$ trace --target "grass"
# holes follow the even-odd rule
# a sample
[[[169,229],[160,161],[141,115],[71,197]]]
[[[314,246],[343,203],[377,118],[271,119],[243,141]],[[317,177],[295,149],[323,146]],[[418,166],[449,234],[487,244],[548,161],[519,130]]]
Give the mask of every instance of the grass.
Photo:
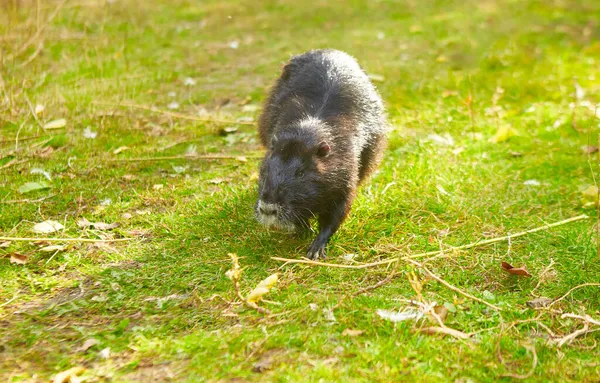
[[[580,147],[597,142],[600,121],[593,115],[600,91],[600,4],[593,0],[570,2],[556,0],[317,2],[300,5],[290,1],[231,1],[67,2],[0,2],[0,221],[0,236],[31,237],[33,224],[49,219],[64,223],[64,231],[49,236],[97,238],[135,237],[135,241],[120,243],[70,243],[64,252],[45,253],[33,242],[14,242],[0,250],[0,376],[7,382],[46,381],[59,372],[81,364],[89,381],[434,381],[510,381],[506,374],[526,375],[529,381],[597,381],[600,377],[598,332],[591,332],[560,348],[550,340],[547,329],[561,337],[583,327],[582,320],[561,318],[561,313],[587,314],[600,319],[600,290],[596,285],[579,288],[549,310],[531,310],[525,303],[538,295],[555,299],[577,285],[600,281],[595,208],[584,208],[581,192],[598,178],[597,154],[585,155]],[[245,121],[255,120],[268,88],[290,55],[321,46],[349,51],[376,79],[394,127],[381,169],[360,191],[350,216],[329,246],[329,262],[346,264],[345,254],[355,254],[354,261],[366,263],[514,233],[586,213],[593,218],[427,262],[428,269],[459,289],[503,308],[501,313],[446,288],[412,263],[399,262],[396,267],[351,270],[280,264],[269,257],[300,258],[310,240],[264,230],[252,217],[260,150],[254,126],[203,122],[114,105],[127,102],[165,110],[176,101],[179,113]],[[466,333],[479,332],[467,341],[417,331],[433,322],[389,322],[376,315],[377,309],[404,310],[410,299],[447,305],[451,310],[444,324]],[[227,253],[238,253],[243,270],[241,285],[244,295],[268,275],[279,271],[279,282],[262,304],[274,314],[266,316],[240,305],[225,272],[232,266]],[[247,160],[174,159],[161,161],[111,161],[144,157],[178,156],[191,153],[247,156]],[[25,183],[46,180],[35,168],[50,172],[50,188],[21,195],[17,189]],[[77,220],[84,217],[93,222],[120,223],[112,232],[78,227]],[[532,278],[514,277],[500,270],[501,261],[528,268]],[[488,140],[503,126],[511,126],[519,134],[500,144]],[[383,286],[352,298],[343,298],[382,280],[394,271],[399,274]],[[45,131],[40,125],[59,118],[66,118],[66,128]],[[14,252],[29,256],[24,266],[9,261]],[[98,343],[85,351],[78,349],[92,337]],[[34,120],[31,109],[39,104],[46,108]],[[451,137],[453,142],[437,143],[434,134]],[[363,331],[359,336],[347,336],[346,329]],[[226,127],[238,128],[234,133],[222,135]],[[86,127],[98,136],[85,138]],[[109,347],[109,358],[100,356]]]

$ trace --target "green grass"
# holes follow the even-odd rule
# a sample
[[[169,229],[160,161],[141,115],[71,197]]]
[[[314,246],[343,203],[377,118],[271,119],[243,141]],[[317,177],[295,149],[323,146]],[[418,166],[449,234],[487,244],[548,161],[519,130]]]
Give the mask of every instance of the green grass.
[[[145,231],[136,241],[107,244],[70,243],[64,253],[45,253],[33,242],[14,242],[0,251],[0,377],[7,382],[44,381],[61,371],[81,364],[89,381],[386,381],[509,381],[505,374],[527,374],[532,365],[532,346],[539,360],[529,381],[597,381],[600,377],[599,332],[591,332],[560,348],[549,339],[547,329],[562,337],[582,327],[582,321],[561,318],[561,312],[600,317],[600,287],[579,288],[550,310],[532,311],[525,303],[538,295],[556,299],[577,285],[600,280],[595,208],[582,208],[581,191],[598,179],[598,160],[583,153],[580,147],[597,141],[600,122],[592,109],[600,100],[600,4],[595,0],[563,1],[556,0],[319,2],[162,1],[68,2],[46,23],[59,2],[41,2],[39,24],[34,1],[0,3],[0,235],[30,237],[32,225],[50,218],[66,225],[60,237],[130,237],[132,229]],[[369,262],[510,234],[585,213],[594,218],[493,245],[479,247],[427,262],[428,269],[463,291],[502,307],[502,313],[455,293],[405,261],[395,267],[351,270],[280,264],[269,257],[301,258],[311,240],[265,230],[253,218],[259,148],[254,126],[240,125],[235,133],[223,137],[218,130],[231,125],[185,120],[163,114],[115,106],[125,101],[166,110],[170,103],[179,102],[178,112],[196,116],[199,110],[224,119],[257,119],[259,105],[289,55],[326,46],[353,54],[368,72],[384,77],[376,84],[385,101],[393,129],[385,159],[378,173],[362,187],[349,217],[329,246],[329,262],[346,263],[345,254],[355,254],[356,262]],[[419,327],[434,325],[433,321],[392,323],[377,316],[377,309],[403,310],[419,298],[409,280],[421,286],[421,300],[453,307],[444,324],[465,333],[482,331],[468,340],[419,333]],[[269,317],[241,306],[225,273],[231,266],[228,253],[238,253],[243,267],[242,292],[247,293],[266,276],[279,271],[279,282],[262,305],[274,313]],[[199,153],[248,155],[248,161],[171,160],[110,162],[114,158],[178,156],[195,149]],[[344,297],[381,280],[395,270],[399,275],[382,287],[343,301],[334,311],[335,323],[324,313]],[[33,117],[28,102],[45,106],[40,123],[66,118],[66,128],[45,132]],[[50,189],[20,195],[19,186],[46,179],[32,170],[40,167],[51,174]],[[76,221],[81,218],[121,225],[111,232],[79,228]],[[528,268],[532,278],[512,277],[501,270],[501,261]],[[502,125],[512,126],[520,135],[495,144],[489,140]],[[452,135],[453,146],[433,143],[431,134]],[[30,256],[25,266],[9,263],[13,252]],[[86,351],[77,350],[90,337],[98,343]],[[345,329],[363,330],[360,336],[343,336]],[[252,371],[258,362],[268,365],[264,372]],[[110,358],[102,358],[99,351],[110,347]],[[575,83],[586,92],[578,100]],[[539,186],[524,185],[525,180],[538,180]],[[87,127],[98,137],[83,137]],[[196,85],[184,85],[189,76]]]

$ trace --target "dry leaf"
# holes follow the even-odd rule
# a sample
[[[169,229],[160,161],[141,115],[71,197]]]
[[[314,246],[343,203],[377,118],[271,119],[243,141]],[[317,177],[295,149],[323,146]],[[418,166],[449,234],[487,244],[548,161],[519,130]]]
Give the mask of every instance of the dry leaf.
[[[354,337],[362,335],[365,332],[362,330],[356,330],[347,328],[347,329],[344,330],[341,335],[343,336]]]
[[[368,75],[371,80],[375,82],[383,82],[385,81],[385,77],[379,74],[375,74],[373,73]]]
[[[78,375],[82,374],[85,370],[85,367],[77,366],[59,373],[53,378],[52,383],[78,383],[82,381],[82,380]]]
[[[526,270],[524,266],[519,268],[515,268],[515,267],[506,262],[502,262],[501,265],[503,270],[504,270],[510,274],[514,275],[518,275],[522,276],[531,277],[531,274]]]
[[[149,231],[141,229],[134,229],[127,231],[127,234],[134,237],[145,236],[149,235]]]
[[[596,146],[591,145],[587,145],[582,147],[582,150],[584,154],[592,154],[598,152],[598,147]]]
[[[156,184],[154,185],[153,185],[152,189],[155,190],[160,190],[165,186],[162,184]]]
[[[278,274],[273,274],[262,281],[257,285],[255,289],[251,291],[246,300],[251,303],[256,303],[261,300],[262,296],[268,293],[273,286],[277,283],[278,279]]]
[[[85,352],[92,347],[100,343],[99,342],[98,340],[94,338],[90,338],[85,341],[82,346],[81,346],[74,350],[77,352]]]
[[[49,220],[47,220],[40,223],[38,223],[34,226],[32,230],[37,233],[42,234],[46,234],[55,232],[63,229],[65,227],[60,223],[55,221]]]
[[[108,347],[102,350],[98,353],[99,357],[103,359],[107,359],[110,358],[110,348]]]
[[[437,316],[443,321],[445,320],[447,316],[449,311],[447,307],[444,305],[437,305],[434,307],[434,311]]]
[[[423,318],[423,312],[412,308],[406,310],[401,312],[394,312],[389,310],[377,309],[377,313],[381,318],[389,320],[393,322],[397,322],[409,320],[417,320]]]
[[[10,256],[10,263],[14,264],[23,265],[27,263],[29,257],[26,255],[21,254],[17,253],[12,253]]]
[[[507,140],[511,137],[518,135],[518,133],[515,129],[508,125],[501,125],[503,126],[499,127],[496,133],[493,137],[490,138],[490,142],[495,143],[499,143],[503,142]]]
[[[234,282],[239,280],[241,276],[242,271],[239,264],[239,259],[237,255],[238,254],[230,253],[228,254],[232,261],[232,269],[228,270],[225,274],[230,280],[234,281]]]
[[[57,119],[49,122],[44,125],[43,128],[47,130],[57,129],[64,128],[66,125],[66,119],[62,118],[61,119]]]
[[[36,115],[40,115],[45,109],[44,105],[38,104],[35,107],[34,112]]]
[[[540,297],[527,302],[526,303],[527,305],[532,308],[541,308],[545,307],[550,304],[553,300],[549,298],[545,297]]]
[[[88,139],[95,139],[97,136],[97,132],[93,132],[89,126],[84,129],[83,136]]]
[[[445,327],[428,327],[426,328],[422,328],[420,331],[425,334],[429,334],[431,335],[436,334],[440,334],[447,335],[460,339],[469,339],[470,335],[460,331],[451,328]]]
[[[583,207],[589,207],[596,206],[598,203],[598,199],[599,191],[598,187],[597,187],[593,185],[587,188],[581,192],[582,194],[582,201]]]
[[[11,242],[9,241],[5,241],[0,243],[0,248],[8,248],[10,246]]]
[[[49,245],[51,246],[46,246],[39,249],[40,251],[45,252],[49,252],[64,251],[66,247],[61,245]]]
[[[110,224],[109,224],[102,222],[91,222],[85,218],[82,218],[77,221],[77,225],[82,228],[85,228],[92,227],[98,230],[111,230],[119,226],[119,223],[117,222]]]
[[[129,147],[127,146],[122,146],[120,147],[119,147],[113,151],[113,155],[114,153],[115,155],[120,153],[124,151],[129,149]]]
[[[445,98],[447,98],[453,96],[458,96],[458,92],[454,90],[444,90],[442,93],[442,97]]]

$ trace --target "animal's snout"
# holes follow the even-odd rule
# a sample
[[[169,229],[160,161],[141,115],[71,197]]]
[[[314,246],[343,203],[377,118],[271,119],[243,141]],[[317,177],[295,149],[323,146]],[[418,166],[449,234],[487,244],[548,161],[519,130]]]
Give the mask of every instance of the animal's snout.
[[[261,213],[267,215],[276,215],[277,213],[277,209],[271,205],[269,204],[264,204],[259,207],[260,214]]]
[[[265,202],[259,199],[257,208],[259,213],[264,215],[267,216],[276,216],[279,210],[278,206],[275,204]]]

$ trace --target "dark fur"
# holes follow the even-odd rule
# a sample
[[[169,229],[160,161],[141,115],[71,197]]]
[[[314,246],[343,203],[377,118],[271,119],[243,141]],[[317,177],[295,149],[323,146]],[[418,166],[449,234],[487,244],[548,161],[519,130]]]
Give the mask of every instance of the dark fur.
[[[325,257],[325,247],[349,212],[358,184],[376,168],[385,147],[387,126],[382,100],[366,74],[351,56],[337,50],[314,50],[294,57],[284,66],[283,72],[272,90],[259,121],[259,131],[261,142],[268,150],[260,169],[259,188],[259,199],[283,206],[278,219],[296,226],[309,228],[309,219],[317,216],[320,231],[308,250],[308,258]]]

